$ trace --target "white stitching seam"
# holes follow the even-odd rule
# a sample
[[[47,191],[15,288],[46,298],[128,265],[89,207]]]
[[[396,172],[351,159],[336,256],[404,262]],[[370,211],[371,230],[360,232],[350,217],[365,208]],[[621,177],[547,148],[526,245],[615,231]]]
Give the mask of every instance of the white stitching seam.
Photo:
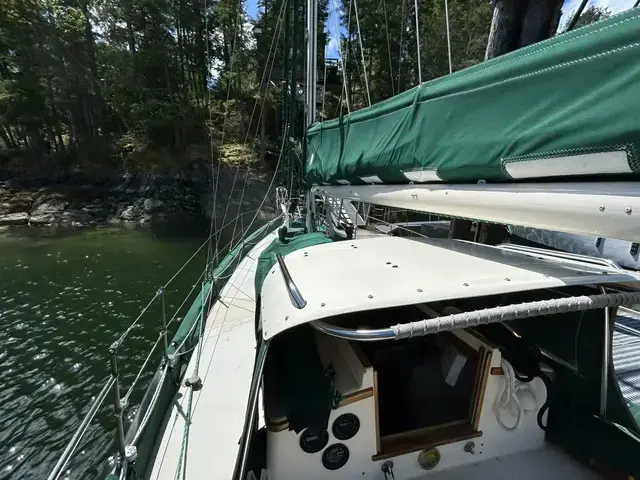
[[[595,30],[590,31],[584,34],[573,37],[539,49],[540,45],[556,40],[553,37],[542,41],[500,56],[495,58],[495,61],[490,61],[478,64],[479,69],[471,67],[467,72],[459,75],[447,76],[445,81],[438,83],[438,87],[448,84],[452,81],[461,79],[473,74],[480,72],[484,72],[492,69],[498,65],[504,65],[513,61],[533,55],[595,34],[636,19],[640,18],[640,13]],[[535,50],[522,54],[523,51],[535,49]],[[514,57],[505,61],[505,57]]]
[[[498,65],[502,65],[523,58],[587,37],[614,27],[640,18],[640,13],[583,34],[574,36],[563,41],[559,42],[553,37],[502,55],[490,60],[469,68],[465,73],[460,72],[444,77],[439,77],[444,80],[431,88],[444,86],[455,80],[461,79],[479,72],[484,72],[494,68]],[[575,60],[536,71],[524,75],[511,78],[473,89],[456,92],[456,94],[464,94],[477,91],[506,82],[512,79],[519,79],[539,73],[551,70],[558,67],[570,65],[611,53],[621,49],[637,46],[637,44],[631,44],[629,45],[598,54],[576,59]],[[416,103],[415,99],[412,103],[396,111],[389,113],[396,113],[407,108],[412,108]],[[354,120],[349,119],[348,124],[350,125],[359,123],[366,120]],[[558,43],[541,48],[539,46],[553,41]],[[338,128],[338,126],[332,126],[330,127],[324,127],[324,131]],[[617,15],[623,15],[627,12],[623,12]],[[506,57],[513,57],[505,61]],[[429,83],[429,81],[423,83]]]

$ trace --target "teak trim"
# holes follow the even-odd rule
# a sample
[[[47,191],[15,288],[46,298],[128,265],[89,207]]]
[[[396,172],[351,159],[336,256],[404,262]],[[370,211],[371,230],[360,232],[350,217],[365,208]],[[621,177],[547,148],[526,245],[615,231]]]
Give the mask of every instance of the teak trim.
[[[379,410],[378,379],[378,375],[377,370],[373,370],[373,390],[374,398],[375,420],[375,426],[376,448],[376,452],[380,453],[381,449],[380,430],[379,414]]]
[[[492,351],[486,351],[483,357],[480,358],[481,364],[480,373],[481,371],[481,382],[480,387],[476,392],[474,411],[471,419],[474,431],[478,429],[480,419],[482,411],[488,379],[490,372],[490,368],[492,356]]]
[[[355,403],[357,402],[374,396],[374,387],[367,387],[367,388],[353,392],[344,396],[340,401],[338,408]],[[275,433],[289,429],[289,423],[288,419],[284,418],[276,421],[265,421],[268,430]],[[376,408],[377,410],[377,403]]]
[[[425,439],[421,442],[412,442],[411,444],[403,445],[392,445],[387,448],[385,452],[378,453],[372,456],[372,461],[376,461],[385,459],[418,451],[425,449],[439,446],[479,437],[483,435],[483,432],[479,431],[470,431],[457,435],[449,436],[434,440]]]
[[[362,390],[357,391],[346,395],[341,399],[339,403],[339,408],[365,399],[374,396],[374,391],[373,387],[369,387]]]

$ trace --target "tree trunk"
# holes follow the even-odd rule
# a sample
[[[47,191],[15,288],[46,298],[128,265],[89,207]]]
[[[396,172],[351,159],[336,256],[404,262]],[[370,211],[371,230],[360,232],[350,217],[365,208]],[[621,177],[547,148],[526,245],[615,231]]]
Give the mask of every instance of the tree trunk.
[[[0,136],[5,144],[7,148],[14,148],[16,147],[15,143],[11,137],[10,135],[10,131],[8,127],[6,128],[2,125],[0,125]]]
[[[261,109],[260,120],[260,141],[259,162],[263,165],[265,161],[266,145],[265,125],[265,121],[266,111],[263,109]]]
[[[168,92],[170,102],[174,111],[175,111],[175,107],[173,99],[173,92],[170,79],[168,66],[165,62],[164,67],[166,87]],[[179,128],[177,122],[173,121],[174,141],[174,147],[179,149],[181,145]]]
[[[7,126],[6,128],[6,132],[9,139],[10,143],[13,148],[17,148],[19,146],[18,145],[12,133],[11,127]]]
[[[562,0],[529,0],[524,16],[522,29],[520,38],[519,47],[523,47],[551,37],[556,31],[562,5]]]
[[[92,29],[87,1],[86,0],[81,2],[81,7],[83,14],[84,18],[85,36],[85,47],[87,51],[89,61],[89,65],[92,77],[95,80],[97,77],[97,69],[95,53],[95,43],[93,34]]]
[[[526,6],[525,2],[518,0],[494,0],[493,15],[485,57],[485,59],[493,58],[514,50],[518,48],[521,29],[523,12]]]

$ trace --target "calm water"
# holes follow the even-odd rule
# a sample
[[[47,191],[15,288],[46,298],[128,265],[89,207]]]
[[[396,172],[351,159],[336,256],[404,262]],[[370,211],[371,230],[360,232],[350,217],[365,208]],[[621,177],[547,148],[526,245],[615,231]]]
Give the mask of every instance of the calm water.
[[[203,240],[203,235],[192,235],[186,238],[150,232],[112,228],[100,228],[65,234],[49,234],[42,230],[18,230],[11,233],[0,233],[0,418],[0,479],[42,479],[46,477],[108,375],[106,349],[130,323],[155,293],[191,255]],[[109,459],[113,443],[111,410],[105,407],[94,421],[66,475],[69,479],[92,478],[98,466]],[[160,326],[160,306],[157,301],[125,342],[119,353],[124,395],[147,355],[150,346],[157,339]],[[172,314],[202,272],[205,258],[201,255],[177,279],[167,291],[167,310]],[[143,390],[142,386],[132,394],[132,406],[126,413],[131,419]],[[155,360],[140,384],[149,379],[159,362]]]

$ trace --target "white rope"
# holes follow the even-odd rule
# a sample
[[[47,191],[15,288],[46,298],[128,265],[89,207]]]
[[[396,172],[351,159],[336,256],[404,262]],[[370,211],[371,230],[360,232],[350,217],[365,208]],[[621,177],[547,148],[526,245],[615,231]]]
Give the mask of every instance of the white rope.
[[[418,70],[418,75],[419,85],[423,84],[422,83],[421,56],[420,40],[419,19],[419,15],[418,0],[414,0],[415,10],[415,15],[416,37],[417,58]]]
[[[361,54],[361,59],[363,68],[364,76],[366,91],[367,95],[368,105],[371,106],[371,100],[368,81],[365,59],[362,41],[360,27],[359,17],[358,13],[357,0],[353,0],[354,5],[355,9],[355,13],[357,28],[358,37]]]
[[[449,73],[452,73],[452,61],[451,46],[450,29],[450,25],[448,5],[448,0],[444,0],[445,8],[446,30],[447,35],[448,57],[449,69]]]
[[[614,307],[625,305],[632,305],[640,303],[640,292],[620,292],[614,293],[585,296],[566,297],[495,307],[439,317],[392,326],[390,329],[396,339],[406,338],[478,326],[491,323],[502,322],[541,316]]]
[[[496,419],[501,428],[507,431],[513,431],[518,429],[521,425],[525,415],[538,411],[539,405],[534,390],[531,388],[530,383],[521,382],[517,380],[512,366],[507,360],[501,359],[501,366],[504,372],[504,379],[505,383],[502,393],[497,396],[494,408]],[[504,423],[502,416],[503,411],[508,413],[515,418],[515,423],[510,426]]]

